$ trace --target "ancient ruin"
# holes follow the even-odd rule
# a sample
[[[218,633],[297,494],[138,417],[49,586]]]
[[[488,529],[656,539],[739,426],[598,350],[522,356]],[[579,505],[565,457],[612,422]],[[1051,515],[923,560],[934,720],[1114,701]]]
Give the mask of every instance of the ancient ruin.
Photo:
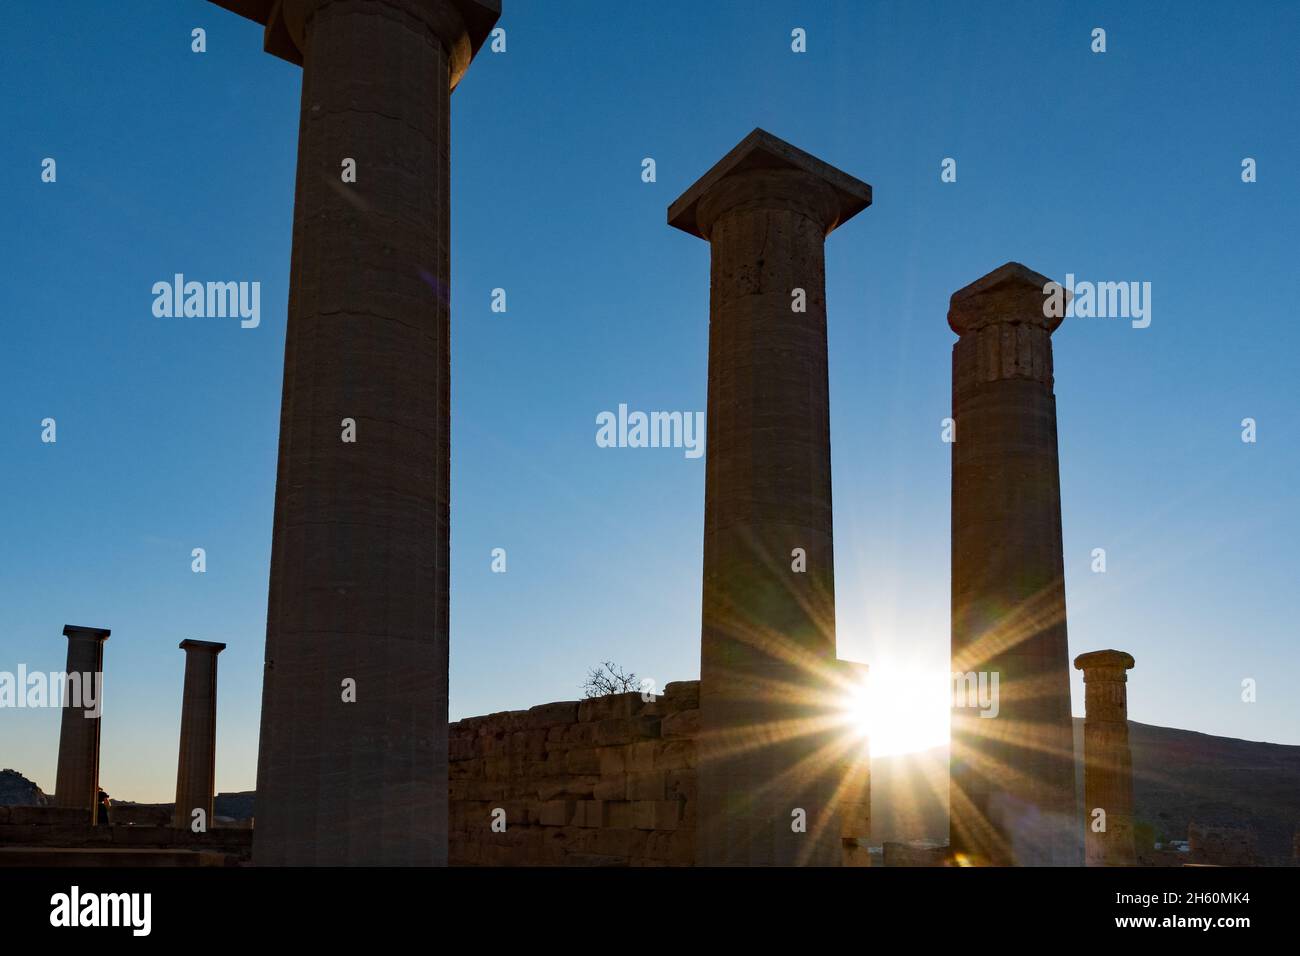
[[[757,128],[669,207],[668,223],[710,243],[711,263],[701,673],[700,821],[697,858],[702,865],[833,865],[840,859],[840,825],[836,812],[836,659],[824,258],[824,237],[871,203],[871,187]],[[791,817],[806,813],[807,832],[791,827]]]
[[[220,5],[265,25],[265,50],[303,67],[291,273],[258,768],[258,864],[440,865],[446,862],[449,496],[450,95],[501,12],[499,2],[448,0],[343,3],[320,0],[220,0]],[[341,170],[352,160],[356,182],[344,182]]]
[[[174,819],[174,827],[191,829],[206,828],[212,823],[215,786],[217,675],[217,656],[227,646],[223,643],[187,640],[178,645],[186,654]]]
[[[94,713],[86,707],[85,690],[83,685],[77,693],[66,692],[62,705],[62,719],[54,801],[57,807],[80,811],[93,822],[99,782],[100,734],[101,719],[97,699]],[[102,682],[104,643],[112,633],[109,629],[66,625],[62,633],[68,639],[67,660],[65,671],[69,681],[75,680],[80,684],[90,681]]]
[[[1084,732],[1084,781],[1085,861],[1087,866],[1133,866],[1136,862],[1133,822],[1133,785],[1127,709],[1127,671],[1135,666],[1134,658],[1128,653],[1115,650],[1101,650],[1075,657],[1074,666],[1084,673],[1086,709]]]
[[[1079,861],[1078,817],[1075,796],[1058,456],[1051,337],[1063,320],[1044,309],[1049,279],[1011,261],[952,295],[947,323],[960,339],[953,345],[952,411],[956,432],[952,448],[952,669],[954,673],[998,676],[998,717],[986,720],[976,700],[953,701],[949,839],[953,851],[970,862],[1009,865],[1076,865]]]
[[[450,96],[499,21],[499,0],[211,0],[261,26],[265,51],[302,68],[289,295],[270,568],[255,816],[249,791],[242,815],[216,818],[217,661],[226,644],[187,639],[174,804],[99,806],[100,686],[107,629],[67,625],[67,678],[95,682],[94,709],[78,694],[63,701],[54,799],[0,808],[0,865],[731,866],[864,866],[870,858],[872,780],[868,740],[845,722],[846,700],[866,686],[866,666],[837,659],[825,252],[826,237],[872,204],[872,186],[757,128],[667,207],[667,224],[710,245],[707,429],[699,680],[448,722],[450,455]],[[952,294],[951,650],[954,695],[949,779],[949,841],[878,841],[885,866],[1235,864],[1277,861],[1277,831],[1226,824],[1212,800],[1182,839],[1140,837],[1133,766],[1144,726],[1127,720],[1128,653],[1103,649],[1076,657],[1086,687],[1082,808],[1076,798],[1052,337],[1062,321],[1063,288],[1012,261]],[[179,312],[184,273],[177,272],[155,314]],[[704,437],[686,418],[686,449],[694,459]],[[604,426],[627,432],[626,404]]]

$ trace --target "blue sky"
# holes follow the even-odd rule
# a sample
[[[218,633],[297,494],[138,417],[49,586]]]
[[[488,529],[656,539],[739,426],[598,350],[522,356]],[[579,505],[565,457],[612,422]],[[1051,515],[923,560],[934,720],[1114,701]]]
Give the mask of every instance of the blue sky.
[[[1295,588],[1300,517],[1293,486],[1300,461],[1296,416],[1300,84],[1294,50],[1300,15],[1296,4],[743,2],[627,4],[506,0],[507,52],[480,55],[453,97],[451,718],[576,697],[586,669],[607,658],[662,682],[697,677],[704,465],[672,449],[598,449],[594,416],[607,409],[704,410],[709,258],[705,243],[665,226],[665,207],[756,125],[873,184],[875,204],[827,240],[839,652],[888,673],[947,669],[949,449],[938,436],[950,403],[949,294],[1010,259],[1054,277],[1152,282],[1152,325],[1139,331],[1120,319],[1071,319],[1054,335],[1071,654],[1111,646],[1134,653],[1129,712],[1135,721],[1300,745]],[[6,335],[0,390],[0,670],[62,668],[65,622],[107,627],[102,781],[114,797],[167,800],[174,791],[184,638],[222,641],[217,789],[254,787],[301,71],[262,52],[259,28],[200,0],[126,4],[15,5],[0,43]],[[154,318],[150,287],[179,271],[194,279],[260,281],[262,321]],[[59,715],[51,710],[0,710],[0,759],[52,791]],[[508,549],[508,573],[490,573],[492,548]],[[191,548],[207,549],[207,574],[190,572]],[[1107,573],[1090,572],[1092,548],[1107,548]],[[944,157],[958,160],[957,183],[939,182]],[[808,53],[790,52],[792,28],[807,30]],[[1258,160],[1258,183],[1241,182],[1242,158]],[[508,313],[490,311],[492,288],[507,289]],[[207,53],[190,52],[192,28],[207,29]],[[58,443],[40,442],[44,417],[57,419]],[[41,183],[42,158],[57,159],[57,183]],[[1240,421],[1257,419],[1258,442],[1242,443]],[[1258,680],[1257,702],[1241,702],[1241,679]],[[656,159],[657,183],[641,182],[642,158]],[[1107,53],[1089,50],[1096,26],[1107,29]]]

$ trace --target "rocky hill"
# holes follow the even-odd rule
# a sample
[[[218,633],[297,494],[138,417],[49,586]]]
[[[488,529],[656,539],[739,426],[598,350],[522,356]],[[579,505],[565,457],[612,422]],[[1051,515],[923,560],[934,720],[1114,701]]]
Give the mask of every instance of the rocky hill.
[[[10,769],[0,770],[0,806],[45,806],[51,803],[51,797],[47,795],[34,783],[17,771]]]

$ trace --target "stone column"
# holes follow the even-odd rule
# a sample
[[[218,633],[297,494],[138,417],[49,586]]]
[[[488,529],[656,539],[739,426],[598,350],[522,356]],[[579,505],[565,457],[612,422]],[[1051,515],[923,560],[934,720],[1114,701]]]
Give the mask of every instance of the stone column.
[[[447,852],[447,734],[449,507],[449,96],[500,14],[498,0],[226,0],[225,6],[266,24],[266,50],[303,66],[295,207],[261,721],[254,862],[273,865],[445,865]],[[343,163],[355,160],[355,182],[342,181]],[[353,441],[345,441],[345,419],[354,424]]]
[[[1133,825],[1133,783],[1127,712],[1127,670],[1134,667],[1134,658],[1128,653],[1115,650],[1101,650],[1075,657],[1074,666],[1084,672],[1086,711],[1084,727],[1084,813],[1086,864],[1090,866],[1131,866],[1137,863]],[[1104,811],[1105,831],[1097,832],[1094,815],[1098,809]]]
[[[179,829],[193,829],[193,810],[202,809],[204,829],[212,827],[215,775],[216,706],[217,702],[217,656],[227,646],[223,643],[184,640],[178,646],[186,651],[174,824]]]
[[[761,130],[755,130],[668,208],[669,224],[710,242],[711,260],[701,674],[700,803],[696,860],[703,865],[840,865],[840,822],[832,807],[837,743],[826,730],[838,691],[836,678],[824,248],[825,236],[871,203],[870,187]],[[806,832],[792,832],[800,811],[806,819]]]
[[[90,823],[96,822],[100,745],[103,645],[112,632],[108,629],[66,625],[62,633],[68,639],[65,692],[62,708],[60,742],[55,785],[55,805],[62,808],[85,809],[90,815]]]
[[[1058,457],[1051,335],[1063,319],[1044,315],[1048,279],[1017,263],[1008,263],[952,295],[947,322],[960,337],[953,348],[952,555],[952,670],[985,685],[985,701],[959,696],[952,712],[950,843],[953,851],[980,865],[1078,865],[1079,855],[1062,547]]]

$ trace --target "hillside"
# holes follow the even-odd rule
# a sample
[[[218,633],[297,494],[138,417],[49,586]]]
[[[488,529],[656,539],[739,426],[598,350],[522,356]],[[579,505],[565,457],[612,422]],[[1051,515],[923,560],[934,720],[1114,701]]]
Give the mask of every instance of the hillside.
[[[1261,743],[1130,722],[1130,739],[1133,755],[1135,808],[1138,825],[1148,827],[1152,839],[1162,842],[1187,839],[1188,822],[1249,827],[1255,832],[1262,859],[1273,866],[1291,863],[1293,834],[1300,828],[1300,746]],[[919,754],[873,759],[872,802],[873,842],[917,840],[947,842],[947,747],[937,747]],[[1082,794],[1082,719],[1075,719],[1075,743],[1078,786]]]
[[[0,806],[45,806],[51,802],[50,796],[45,794],[35,783],[29,780],[17,771],[3,768],[0,772]]]

